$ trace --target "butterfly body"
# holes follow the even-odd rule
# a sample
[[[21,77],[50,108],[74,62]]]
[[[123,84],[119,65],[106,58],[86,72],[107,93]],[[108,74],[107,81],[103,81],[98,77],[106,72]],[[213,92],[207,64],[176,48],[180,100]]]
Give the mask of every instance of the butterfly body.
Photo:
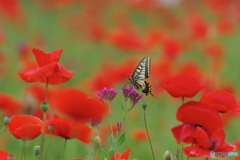
[[[132,75],[130,79],[129,77],[129,82],[136,90],[140,90],[147,95],[150,93],[153,97],[153,94],[151,92],[152,87],[151,86],[148,82],[144,80],[150,76],[150,57],[144,57],[138,65]]]

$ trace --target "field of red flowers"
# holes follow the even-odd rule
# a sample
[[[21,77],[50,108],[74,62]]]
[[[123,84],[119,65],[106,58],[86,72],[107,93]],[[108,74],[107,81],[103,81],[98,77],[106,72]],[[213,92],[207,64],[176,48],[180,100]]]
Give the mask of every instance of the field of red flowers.
[[[36,0],[32,1],[24,0],[0,0],[0,156],[0,160],[168,160],[213,159],[240,160],[240,110],[240,12],[240,0]],[[133,79],[132,83],[129,82],[129,77]]]

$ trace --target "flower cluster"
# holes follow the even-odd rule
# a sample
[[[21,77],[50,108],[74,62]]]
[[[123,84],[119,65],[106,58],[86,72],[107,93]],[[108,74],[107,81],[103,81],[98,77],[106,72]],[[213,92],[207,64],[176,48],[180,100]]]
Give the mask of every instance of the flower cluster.
[[[101,100],[110,101],[112,101],[115,97],[117,95],[117,91],[111,88],[109,89],[108,90],[105,86],[104,89],[96,93],[97,95],[98,96],[99,96]]]
[[[143,95],[140,94],[135,91],[134,88],[130,87],[131,88],[127,87],[123,87],[122,89],[123,93],[124,96],[126,101],[129,100],[130,100],[131,105],[130,110],[139,102],[139,100],[143,98]]]

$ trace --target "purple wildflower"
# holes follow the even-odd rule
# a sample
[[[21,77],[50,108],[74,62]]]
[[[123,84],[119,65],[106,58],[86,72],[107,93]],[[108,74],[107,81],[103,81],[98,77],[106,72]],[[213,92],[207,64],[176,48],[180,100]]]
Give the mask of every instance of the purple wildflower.
[[[108,90],[105,86],[104,89],[96,93],[97,95],[98,96],[99,96],[101,100],[103,100],[112,101],[115,97],[117,95],[117,91],[111,88],[109,89]]]
[[[96,126],[100,124],[102,120],[102,117],[94,117],[88,120],[92,127]]]
[[[126,100],[130,99],[132,105],[130,109],[131,110],[134,106],[134,105],[138,103],[139,100],[143,98],[143,95],[140,94],[135,91],[134,88],[130,87],[131,88],[127,87],[123,87],[122,89],[124,97],[125,97],[125,101]]]
[[[117,130],[120,134],[122,127],[122,122],[117,122]]]

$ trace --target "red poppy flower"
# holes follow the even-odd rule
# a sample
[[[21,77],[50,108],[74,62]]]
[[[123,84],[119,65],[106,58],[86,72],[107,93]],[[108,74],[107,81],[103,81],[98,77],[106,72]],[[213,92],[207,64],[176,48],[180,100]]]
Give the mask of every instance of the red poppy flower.
[[[121,154],[117,153],[116,153],[108,160],[128,160],[129,158],[130,153],[132,150],[132,148],[127,149],[124,153]]]
[[[187,155],[190,157],[211,157],[210,154],[211,151],[218,152],[230,152],[234,151],[236,147],[225,142],[225,135],[224,130],[220,128],[214,131],[209,137],[202,127],[197,127],[194,134],[195,135],[197,139],[197,143],[191,146],[185,147],[183,149],[186,155]]]
[[[111,32],[109,34],[108,38],[109,42],[118,47],[125,50],[136,51],[143,51],[145,48],[145,43],[143,41],[134,31],[126,29],[127,30],[119,30]]]
[[[108,110],[108,108],[106,104],[102,103],[99,99],[91,97],[83,92],[75,89],[70,88],[66,88],[64,89],[56,90],[49,94],[49,102],[51,106],[57,109],[61,112],[76,119],[80,120],[84,120],[84,121],[92,119],[92,118],[103,117],[107,114]]]
[[[8,129],[16,138],[21,139],[26,139],[30,140],[35,138],[41,134],[41,130],[43,123],[39,118],[33,116],[25,115],[15,115],[11,117],[11,121],[10,122],[7,126]]]
[[[207,104],[212,108],[219,112],[224,113],[225,113],[231,110],[238,109],[239,107],[239,106],[234,96],[226,91],[216,90],[214,91],[209,92],[204,95],[203,96],[200,100],[202,102]]]
[[[191,136],[195,130],[195,127],[201,126],[205,130],[208,135],[211,135],[215,130],[219,128],[223,128],[223,124],[222,120],[220,116],[216,111],[209,108],[208,105],[200,102],[191,101],[184,104],[178,109],[177,114],[177,119],[185,124],[177,126],[173,128],[172,127],[172,132],[174,135],[178,143],[183,142],[187,143],[191,143],[195,141],[195,139]]]
[[[136,129],[138,130],[134,130],[133,135],[133,139],[137,140],[138,141],[147,141],[148,139],[148,137],[145,129]]]
[[[9,153],[7,151],[1,150],[0,151],[0,159],[3,160],[8,160]]]
[[[179,44],[181,43],[173,39],[166,39],[163,43],[163,52],[164,56],[170,59],[174,59],[178,57],[182,52],[183,48],[181,44]]]
[[[8,115],[9,116],[20,113],[21,112],[23,108],[21,104],[19,103],[21,102],[19,102],[9,95],[5,94],[0,94],[0,109],[2,109],[4,113],[4,115]]]
[[[121,82],[126,82],[126,79],[132,74],[132,70],[133,72],[135,66],[133,65],[130,66],[129,64],[135,64],[135,61],[128,60],[124,64],[116,66],[115,64],[107,63],[103,63],[103,65],[97,73],[95,77],[93,79],[91,83],[91,89],[95,90],[93,91],[98,91],[105,87],[107,88],[111,88],[115,86],[117,84]],[[107,71],[107,72],[104,71],[108,70]],[[108,77],[107,79],[105,78]]]
[[[33,52],[36,58],[37,62],[39,66],[35,68],[26,70],[26,71],[20,73],[20,77],[25,81],[30,83],[33,82],[39,82],[51,84],[60,84],[65,82],[69,80],[73,77],[74,73],[75,72],[69,71],[60,64],[58,62],[62,53],[63,50],[57,50],[47,54],[42,51],[38,49],[33,49]]]
[[[10,0],[4,1],[6,0],[0,0],[0,8],[1,14],[5,15],[11,18],[16,18],[14,17],[20,16],[22,11],[21,10],[21,3],[19,1],[15,0]]]
[[[199,15],[195,14],[196,15],[191,15],[188,22],[189,22],[189,29],[191,32],[191,38],[195,40],[201,40],[207,38],[209,31],[209,29],[208,25],[204,19],[204,18]]]
[[[190,97],[188,98],[195,96],[203,87],[198,80],[191,76],[187,76],[181,75],[179,76],[177,76],[170,79],[164,84],[163,83],[163,87],[167,90],[170,95],[176,98],[179,97]]]
[[[91,142],[92,130],[91,128],[87,126],[82,123],[75,121],[71,119],[63,118],[56,115],[54,115],[54,118],[46,121],[45,124],[44,130],[43,132],[48,134],[52,134],[56,136],[59,136],[66,139],[75,138],[84,142],[85,143],[89,143]],[[49,131],[49,126],[52,125],[54,126],[52,133]]]

